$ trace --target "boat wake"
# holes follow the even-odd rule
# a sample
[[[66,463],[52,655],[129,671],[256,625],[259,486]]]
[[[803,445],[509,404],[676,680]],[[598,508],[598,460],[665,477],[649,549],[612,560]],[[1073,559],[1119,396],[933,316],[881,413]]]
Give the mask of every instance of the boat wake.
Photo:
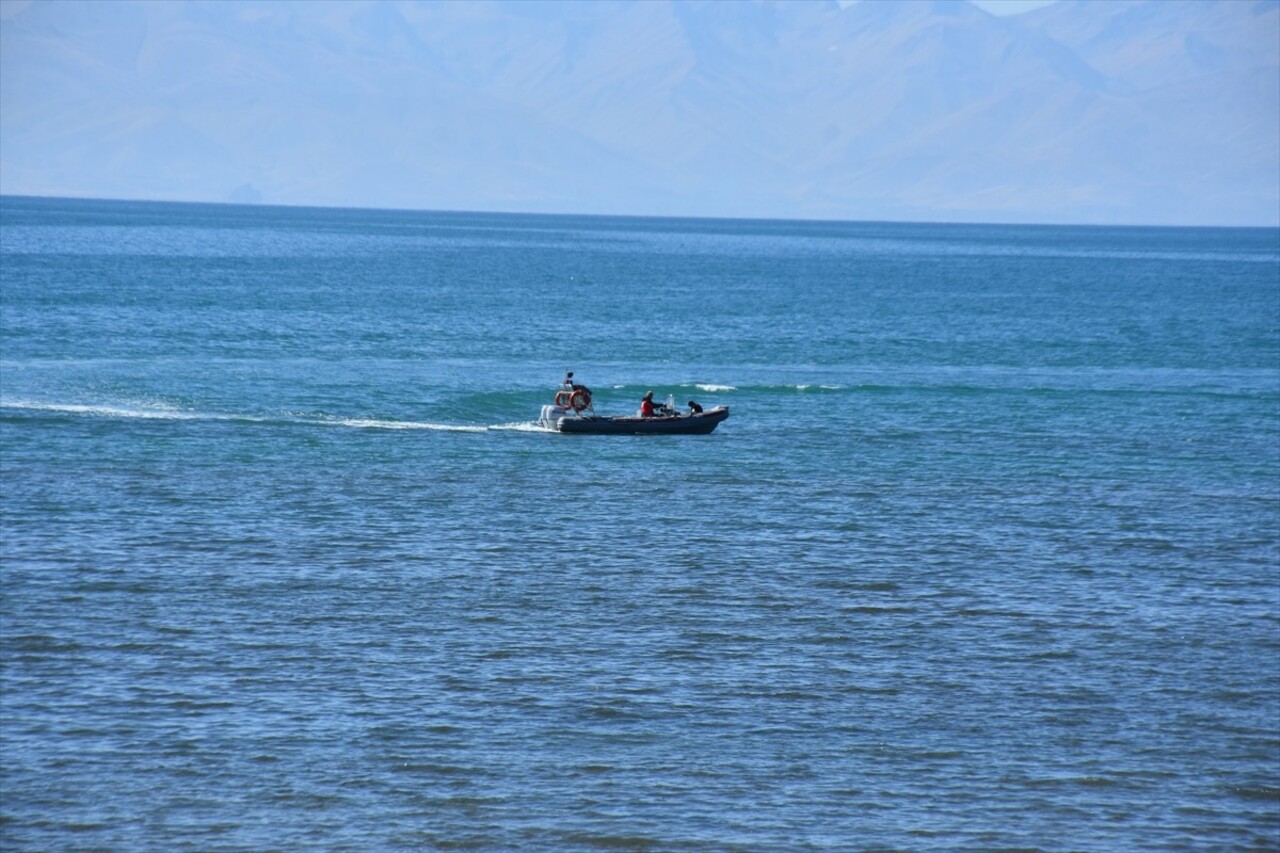
[[[89,404],[31,401],[27,400],[0,400],[0,412],[42,413],[57,416],[115,419],[198,422],[225,422],[250,424],[337,427],[365,430],[454,432],[463,433],[479,433],[493,431],[545,432],[536,422],[519,422],[488,424],[467,424],[382,418],[346,417],[313,413],[246,414],[242,413],[194,411],[165,404]]]
[[[50,415],[110,419],[177,421],[218,421],[260,423],[278,422],[288,418],[259,415],[194,411],[160,403],[132,404],[127,403],[109,404],[87,404],[31,401],[25,400],[0,400],[0,411],[43,413]]]
[[[331,420],[327,419],[316,421],[316,423],[336,425],[361,429],[400,430],[430,430],[448,432],[483,432],[489,430],[488,426],[474,425],[446,424],[442,423],[360,418],[340,418]],[[299,419],[297,423],[307,423],[308,419]]]

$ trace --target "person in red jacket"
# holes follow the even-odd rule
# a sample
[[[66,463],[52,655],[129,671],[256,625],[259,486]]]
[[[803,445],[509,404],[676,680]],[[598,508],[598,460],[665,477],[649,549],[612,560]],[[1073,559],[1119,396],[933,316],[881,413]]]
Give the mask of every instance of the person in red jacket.
[[[640,408],[640,416],[646,418],[655,416],[655,407],[653,401],[653,391],[649,390],[643,397]]]

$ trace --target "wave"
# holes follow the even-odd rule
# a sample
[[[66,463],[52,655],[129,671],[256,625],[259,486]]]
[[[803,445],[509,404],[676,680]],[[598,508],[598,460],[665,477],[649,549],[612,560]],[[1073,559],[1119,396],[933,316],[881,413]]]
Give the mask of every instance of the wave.
[[[796,383],[768,384],[741,386],[726,384],[704,383],[689,383],[678,386],[684,388],[694,388],[709,393],[728,393],[742,391],[761,393],[784,392],[840,391],[846,390],[847,386],[841,384],[821,383]]]
[[[631,383],[600,384],[593,389],[597,403],[611,404],[626,399],[627,405],[636,404],[645,390],[653,390],[656,397],[663,397],[669,393],[681,394],[683,389],[712,394],[845,391],[857,386],[829,381],[795,382],[742,382],[688,380],[673,382],[658,381],[643,384]],[[465,402],[473,405],[502,404],[527,404],[530,399],[548,402],[556,389],[531,391],[525,388],[475,394]]]
[[[841,384],[821,383],[795,383],[738,385],[723,383],[701,382],[683,382],[674,387],[685,389],[694,389],[707,393],[757,392],[832,391],[844,390],[849,387]],[[624,390],[630,386],[613,386],[613,390]],[[660,384],[652,387],[657,388],[668,387]]]

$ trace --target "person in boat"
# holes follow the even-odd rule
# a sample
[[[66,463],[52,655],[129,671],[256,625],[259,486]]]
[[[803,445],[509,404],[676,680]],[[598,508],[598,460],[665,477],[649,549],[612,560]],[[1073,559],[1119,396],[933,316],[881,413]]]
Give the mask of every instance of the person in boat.
[[[699,414],[704,411],[703,407],[693,400],[689,400],[688,403],[690,414]]]
[[[653,400],[653,390],[647,392],[642,400],[640,410],[640,417],[645,418],[660,416],[671,416],[676,414],[671,408],[665,404],[655,404]]]
[[[583,391],[590,397],[591,393],[590,389],[583,385],[576,383],[574,379],[574,371],[568,371],[565,376],[562,383],[569,392],[580,390]]]
[[[556,404],[565,408],[574,408],[577,412],[592,407],[592,398],[590,389],[584,385],[577,383],[574,379],[574,371],[568,371],[562,381],[563,390],[556,395]]]

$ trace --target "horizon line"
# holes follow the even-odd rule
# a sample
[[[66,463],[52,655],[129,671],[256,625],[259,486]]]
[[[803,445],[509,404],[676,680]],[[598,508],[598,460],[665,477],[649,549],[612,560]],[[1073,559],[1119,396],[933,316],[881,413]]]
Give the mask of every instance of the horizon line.
[[[555,218],[577,218],[675,220],[735,222],[787,222],[801,224],[859,224],[1053,228],[1213,229],[1224,230],[1280,230],[1280,218],[1274,224],[1215,224],[1169,223],[1161,224],[1138,222],[1104,223],[1072,221],[1048,221],[889,219],[878,218],[858,219],[749,216],[717,216],[678,214],[649,214],[557,212],[485,209],[385,207],[372,206],[246,202],[180,199],[128,198],[109,196],[42,195],[0,192],[0,199],[19,199],[45,201],[99,202],[131,204],[214,206],[231,208],[332,211],[355,211],[375,213],[406,213],[488,216],[525,216]]]

